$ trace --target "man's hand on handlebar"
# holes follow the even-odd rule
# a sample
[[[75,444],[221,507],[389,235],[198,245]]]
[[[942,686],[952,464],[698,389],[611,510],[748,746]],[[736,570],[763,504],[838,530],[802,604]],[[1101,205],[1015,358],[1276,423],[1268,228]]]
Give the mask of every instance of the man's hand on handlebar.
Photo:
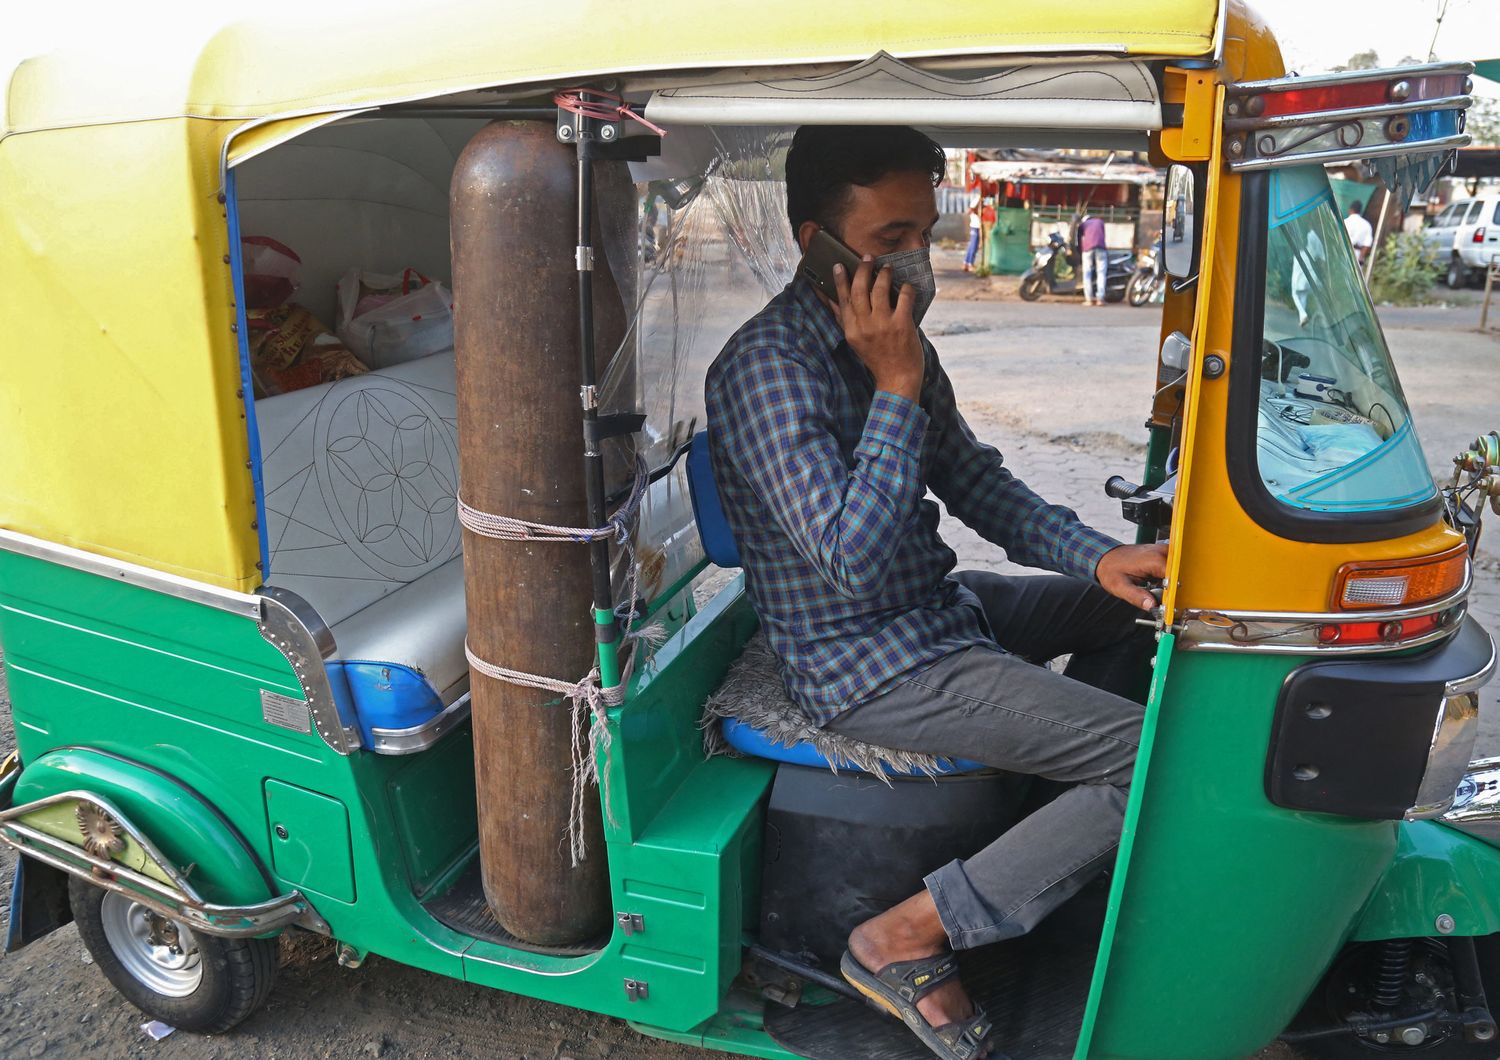
[[[1167,557],[1167,544],[1149,544],[1120,545],[1106,553],[1099,561],[1095,570],[1096,581],[1109,593],[1149,613],[1157,606],[1157,599],[1141,584],[1145,582],[1161,582],[1166,577]]]

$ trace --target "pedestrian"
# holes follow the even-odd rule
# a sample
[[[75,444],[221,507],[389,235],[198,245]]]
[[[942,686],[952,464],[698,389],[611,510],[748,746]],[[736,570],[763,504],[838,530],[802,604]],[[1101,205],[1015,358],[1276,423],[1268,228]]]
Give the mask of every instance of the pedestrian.
[[[1108,264],[1105,224],[1101,219],[1091,214],[1085,214],[1079,225],[1078,232],[1079,247],[1082,255],[1082,269],[1084,305],[1104,305]]]
[[[974,263],[980,246],[981,236],[980,202],[977,200],[969,207],[968,214],[969,237],[964,262],[963,271],[971,273],[974,269]]]
[[[1350,203],[1348,214],[1344,220],[1345,229],[1359,263],[1363,265],[1370,253],[1373,243],[1373,230],[1371,224],[1363,215],[1363,204],[1357,200]]]

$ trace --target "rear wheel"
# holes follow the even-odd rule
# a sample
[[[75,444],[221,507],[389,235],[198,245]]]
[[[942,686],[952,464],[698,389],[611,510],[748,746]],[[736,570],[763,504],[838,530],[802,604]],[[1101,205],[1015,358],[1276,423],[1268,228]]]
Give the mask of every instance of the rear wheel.
[[[1028,272],[1022,279],[1020,283],[1020,294],[1023,300],[1030,301],[1038,300],[1046,291],[1047,285],[1044,275],[1034,272]]]
[[[1465,287],[1468,281],[1468,270],[1459,254],[1455,253],[1451,256],[1445,279],[1448,287],[1455,290]]]
[[[1126,297],[1131,306],[1138,307],[1145,305],[1151,298],[1155,290],[1155,277],[1153,273],[1138,270],[1131,278],[1127,286]]]
[[[1374,1060],[1409,1056],[1416,1060],[1495,1060],[1500,1051],[1492,1026],[1489,1041],[1468,1041],[1459,1020],[1452,963],[1446,939],[1426,938],[1355,944],[1343,952],[1308,1001],[1287,1038],[1303,1055],[1330,1060]],[[1491,936],[1475,940],[1481,981],[1492,1009],[1500,995],[1500,938]],[[1346,1032],[1328,1036],[1303,1037],[1299,1030],[1348,1027]]]
[[[227,939],[195,932],[184,923],[158,914],[131,899],[75,877],[70,879],[69,897],[79,933],[98,967],[117,990],[146,1015],[183,1030],[208,1034],[225,1032],[249,1016],[268,996],[277,969],[277,939]]]

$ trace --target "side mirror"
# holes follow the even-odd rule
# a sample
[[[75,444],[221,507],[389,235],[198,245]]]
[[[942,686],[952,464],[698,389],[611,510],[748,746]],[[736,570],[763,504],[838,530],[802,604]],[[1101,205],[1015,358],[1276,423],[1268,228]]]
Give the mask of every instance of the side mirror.
[[[1194,263],[1196,240],[1194,191],[1195,185],[1193,172],[1185,165],[1174,164],[1168,170],[1164,211],[1164,261],[1166,273],[1179,279],[1191,276]]]

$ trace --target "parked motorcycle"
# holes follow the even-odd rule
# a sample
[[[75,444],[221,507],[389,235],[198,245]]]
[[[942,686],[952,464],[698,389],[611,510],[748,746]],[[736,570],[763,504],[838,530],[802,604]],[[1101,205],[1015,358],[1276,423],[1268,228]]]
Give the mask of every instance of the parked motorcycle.
[[[1132,307],[1139,307],[1151,303],[1162,301],[1164,297],[1165,277],[1161,251],[1162,243],[1159,239],[1138,255],[1136,270],[1128,282],[1125,298]]]
[[[1058,294],[1082,294],[1082,269],[1071,259],[1067,242],[1060,233],[1054,232],[1049,237],[1048,245],[1036,253],[1033,265],[1020,279],[1020,294],[1024,300],[1035,301],[1045,293]],[[1124,299],[1127,286],[1132,275],[1132,253],[1120,251],[1108,251],[1105,300],[1109,302],[1117,302]]]

